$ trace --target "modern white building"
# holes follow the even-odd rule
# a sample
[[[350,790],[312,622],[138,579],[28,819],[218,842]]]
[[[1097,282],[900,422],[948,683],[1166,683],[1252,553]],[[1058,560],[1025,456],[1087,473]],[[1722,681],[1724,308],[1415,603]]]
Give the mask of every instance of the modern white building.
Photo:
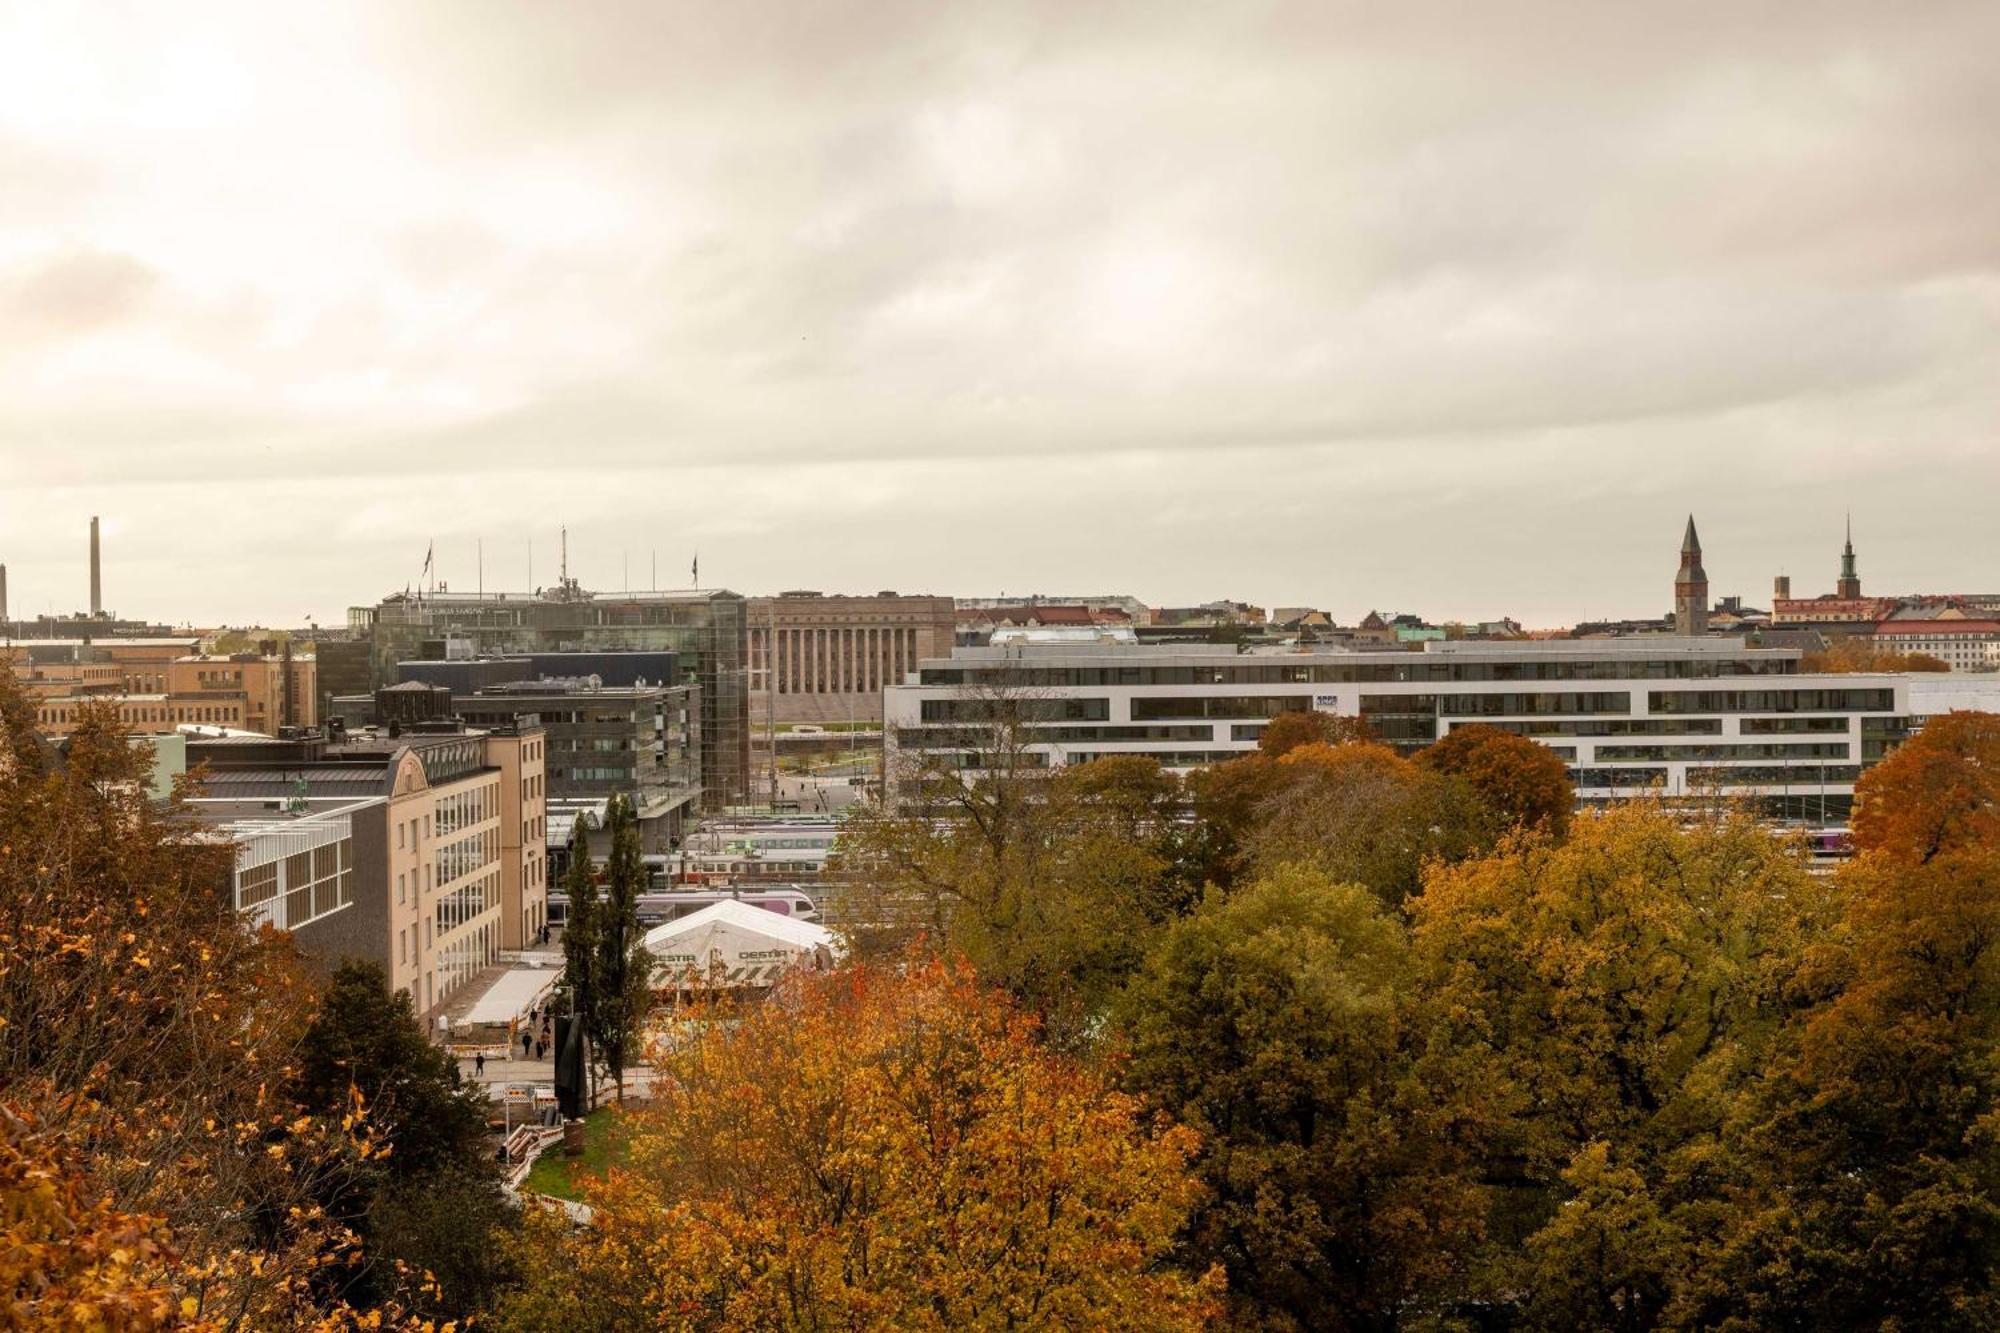
[[[1179,770],[1226,760],[1255,749],[1267,721],[1288,710],[1314,709],[1367,719],[1377,738],[1409,752],[1460,726],[1480,722],[1532,737],[1564,758],[1583,801],[1621,799],[1659,790],[1672,795],[1712,787],[1765,799],[1772,810],[1803,818],[1844,817],[1856,777],[1906,733],[1910,712],[1907,676],[1884,674],[1800,674],[1796,649],[1753,649],[1736,639],[1650,636],[1624,639],[1508,642],[1428,642],[1422,651],[1251,650],[1165,645],[1027,645],[957,649],[950,657],[924,661],[905,684],[887,689],[885,743],[891,784],[917,751],[976,769],[980,735],[1000,708],[1027,719],[1031,762],[1053,766],[1139,753]]]

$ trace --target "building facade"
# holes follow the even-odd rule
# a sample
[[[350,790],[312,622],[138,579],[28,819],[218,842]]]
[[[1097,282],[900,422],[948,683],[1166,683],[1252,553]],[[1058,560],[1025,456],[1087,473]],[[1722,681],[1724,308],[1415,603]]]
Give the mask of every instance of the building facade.
[[[873,596],[828,595],[811,591],[792,591],[773,597],[751,598],[748,605],[748,649],[752,683],[751,716],[753,728],[798,724],[852,723],[879,726],[882,719],[882,689],[910,672],[918,661],[951,652],[957,620],[953,598],[882,592]]]
[[[638,818],[643,846],[649,852],[663,851],[685,832],[701,797],[699,688],[695,686],[605,686],[592,677],[503,683],[453,701],[457,714],[472,726],[499,726],[536,721],[547,736],[546,772],[551,795],[559,800],[599,802],[618,794],[630,798]]]
[[[751,732],[746,601],[728,591],[649,591],[620,594],[595,594],[566,579],[556,587],[529,594],[398,593],[376,606],[350,610],[350,633],[370,644],[371,690],[396,682],[401,661],[587,652],[675,652],[683,678],[669,683],[699,685],[701,765],[704,804],[711,808],[744,803],[749,799]]]
[[[294,934],[303,948],[331,964],[350,957],[376,961],[421,1014],[432,1013],[505,950],[521,949],[538,938],[547,920],[545,737],[538,726],[489,731],[450,727],[402,737],[368,730],[343,739],[234,737],[194,741],[188,762],[209,765],[208,779],[192,807],[240,847],[231,889],[236,908]]]
[[[217,656],[196,653],[194,637],[160,639],[31,641],[7,645],[0,653],[37,706],[38,724],[52,738],[70,734],[89,702],[110,703],[127,729],[140,734],[164,734],[185,726],[213,726],[275,734],[285,726],[312,726],[318,718],[313,659],[284,653]]]
[[[1888,653],[1921,653],[1943,660],[1953,672],[2000,672],[2000,620],[1962,618],[1893,619],[1875,625],[1869,637],[1875,649]]]
[[[1652,636],[1621,640],[1426,643],[1422,652],[1229,651],[1150,646],[970,648],[922,664],[911,682],[887,690],[887,768],[892,786],[919,761],[975,768],[996,707],[1023,717],[1030,764],[1054,766],[1125,754],[1148,755],[1170,768],[1187,770],[1254,751],[1267,721],[1285,711],[1313,709],[1365,719],[1378,738],[1407,752],[1429,744],[1456,727],[1482,722],[1530,737],[1563,757],[1582,800],[1598,801],[1719,788],[1800,818],[1843,818],[1858,774],[1900,740],[1909,713],[1906,676],[1799,673],[1797,650],[1751,648],[1733,639]]]

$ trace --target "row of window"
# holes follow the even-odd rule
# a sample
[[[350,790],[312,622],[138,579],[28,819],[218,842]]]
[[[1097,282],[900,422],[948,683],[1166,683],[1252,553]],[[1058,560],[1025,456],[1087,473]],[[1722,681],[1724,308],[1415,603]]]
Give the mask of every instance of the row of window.
[[[1600,745],[1595,748],[1594,759],[1608,762],[1676,760],[1744,760],[1802,758],[1848,759],[1851,755],[1846,742],[1794,742],[1780,743],[1662,745]]]
[[[436,828],[439,837],[498,817],[500,800],[499,785],[496,781],[438,798],[435,806]]]
[[[1782,765],[1715,767],[1691,767],[1685,771],[1689,786],[1809,786],[1853,784],[1860,776],[1860,764],[1811,765]],[[1569,778],[1580,792],[1618,788],[1639,789],[1665,784],[1669,770],[1656,767],[1587,767],[1569,769]]]
[[[1115,665],[1062,667],[1017,663],[996,666],[962,665],[927,667],[920,674],[920,683],[929,687],[974,685],[1019,688],[1223,684],[1318,683],[1415,683],[1670,679],[1699,679],[1735,676],[1796,674],[1797,659],[1774,655],[1653,659],[1609,658],[1487,662],[1445,660],[1413,652],[1411,662],[1327,662],[1293,663],[1262,661],[1207,665]]]
[[[499,873],[495,871],[440,897],[435,904],[434,917],[437,931],[441,936],[471,921],[498,903]]]
[[[288,855],[279,860],[241,868],[237,878],[236,909],[254,912],[256,921],[267,921],[284,929],[296,929],[353,902],[351,839],[345,839]]]
[[[231,705],[134,705],[121,703],[118,709],[119,720],[128,725],[150,723],[208,723],[220,725],[241,724],[243,712],[242,707]],[[51,705],[38,708],[37,720],[41,726],[69,726],[80,720],[81,707],[77,705]]]
[[[499,860],[500,840],[498,830],[489,828],[471,834],[437,848],[435,855],[435,883],[440,886],[465,877]]]

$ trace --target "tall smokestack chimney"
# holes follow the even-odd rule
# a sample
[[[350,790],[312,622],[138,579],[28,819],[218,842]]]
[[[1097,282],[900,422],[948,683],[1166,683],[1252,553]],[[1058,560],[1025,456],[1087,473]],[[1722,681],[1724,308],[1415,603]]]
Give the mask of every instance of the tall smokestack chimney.
[[[6,565],[0,563],[0,634],[6,634],[9,622],[7,603]]]
[[[100,544],[99,537],[99,518],[93,515],[90,521],[90,613],[94,618],[102,613]]]

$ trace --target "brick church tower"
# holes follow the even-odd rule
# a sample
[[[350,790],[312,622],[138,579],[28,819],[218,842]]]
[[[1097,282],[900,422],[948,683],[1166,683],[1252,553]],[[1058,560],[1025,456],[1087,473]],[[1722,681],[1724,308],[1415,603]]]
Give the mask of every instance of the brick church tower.
[[[1693,518],[1689,515],[1681,553],[1681,560],[1675,583],[1675,634],[1685,637],[1705,636],[1708,624],[1708,581],[1701,562],[1701,549]]]

